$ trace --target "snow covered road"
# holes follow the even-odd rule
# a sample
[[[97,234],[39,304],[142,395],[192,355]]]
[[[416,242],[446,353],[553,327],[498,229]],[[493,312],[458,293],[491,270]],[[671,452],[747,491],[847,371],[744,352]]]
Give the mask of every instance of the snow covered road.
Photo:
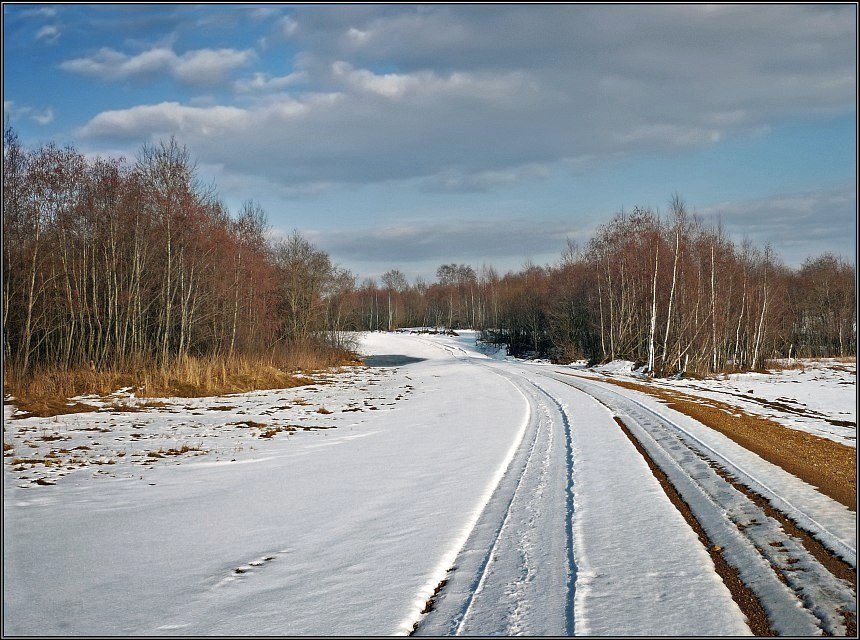
[[[22,484],[4,463],[4,634],[341,635],[415,633],[419,635],[748,635],[752,631],[737,599],[715,570],[714,557],[664,490],[648,462],[663,469],[706,534],[764,609],[769,629],[792,635],[845,632],[844,612],[856,613],[853,588],[835,576],[743,492],[750,487],[812,532],[818,543],[853,566],[857,563],[853,513],[788,474],[693,421],[633,392],[570,376],[556,368],[495,359],[475,350],[473,334],[456,337],[366,333],[361,347],[381,369],[369,370],[361,385],[321,387],[314,400],[336,410],[324,417],[331,429],[278,436],[253,447],[242,446],[175,463],[124,467],[110,478],[80,468],[47,487]],[[231,405],[268,403],[264,419],[290,414],[280,398],[260,392],[230,399]],[[39,430],[44,419],[11,420],[7,410],[3,437],[20,447],[15,424]],[[164,417],[152,415],[145,430],[164,428]],[[61,433],[69,415],[49,423]]]

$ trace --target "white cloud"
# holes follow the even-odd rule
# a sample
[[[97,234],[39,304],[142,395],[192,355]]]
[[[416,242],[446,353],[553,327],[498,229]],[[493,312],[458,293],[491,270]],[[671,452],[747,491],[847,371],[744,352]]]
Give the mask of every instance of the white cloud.
[[[549,178],[552,173],[552,167],[547,164],[530,163],[521,166],[509,167],[504,169],[475,172],[466,172],[453,169],[448,169],[428,179],[425,184],[425,188],[430,191],[457,192],[475,192],[486,191],[499,186],[507,186],[530,180]]]
[[[60,29],[55,25],[45,25],[38,30],[35,37],[36,41],[42,41],[48,44],[52,44],[57,41],[61,34]]]
[[[220,81],[228,71],[243,66],[255,56],[251,50],[240,51],[232,49],[203,49],[201,50],[191,51],[179,57],[173,65],[172,72],[179,80],[187,84],[214,84]]]
[[[427,73],[410,75],[389,74],[377,75],[367,70],[356,70],[349,63],[342,61],[336,61],[332,66],[332,73],[334,77],[353,89],[361,91],[368,91],[391,98],[401,97],[408,90],[418,88],[422,83],[422,75],[425,82],[434,78],[433,74]]]
[[[164,102],[96,115],[82,130],[92,141],[139,140],[180,125],[200,158],[241,175],[259,174],[296,192],[327,185],[414,179],[426,189],[465,191],[488,189],[543,177],[550,170],[584,171],[616,158],[644,154],[676,154],[739,136],[766,135],[773,123],[825,114],[850,114],[854,108],[856,81],[854,9],[800,5],[734,6],[709,13],[695,8],[631,5],[623,7],[579,6],[374,6],[303,7],[296,4],[286,22],[272,23],[276,29],[295,23],[293,73],[279,76],[262,67],[232,83],[241,110],[213,123],[215,104]],[[215,79],[252,59],[252,51],[202,50],[180,56],[164,44],[132,57],[110,49],[63,64],[68,71],[117,78],[168,70],[184,82]],[[202,130],[221,132],[217,146]]]
[[[280,29],[284,36],[289,37],[294,35],[298,31],[299,27],[298,22],[289,16],[285,16],[280,20],[279,25]]]
[[[663,145],[678,147],[684,147],[699,146],[719,142],[723,134],[719,129],[663,123],[654,123],[635,127],[615,134],[613,138],[620,146]]]
[[[54,9],[47,7],[43,7],[38,9],[30,10],[23,12],[22,15],[29,17],[43,17],[50,18],[55,17],[57,13]]]
[[[25,118],[42,126],[47,125],[54,121],[54,113],[53,109],[49,107],[42,109],[38,109],[30,106],[22,105],[17,105],[12,101],[8,101],[4,100],[3,108],[4,112],[4,117],[8,116],[11,121],[15,122]]]
[[[363,31],[354,27],[350,27],[347,32],[347,38],[352,42],[358,45],[362,45],[366,43],[371,37],[370,31]]]
[[[31,115],[31,119],[43,126],[51,123],[54,119],[54,113],[51,108],[47,108],[40,112],[35,112]]]
[[[281,10],[275,6],[263,6],[250,9],[249,13],[250,17],[254,20],[262,21],[269,20],[279,15]]]
[[[197,137],[205,138],[224,133],[239,134],[249,124],[247,112],[239,108],[221,106],[203,107],[184,106],[174,102],[165,102],[160,104],[140,106],[124,110],[104,111],[94,118],[78,132],[84,138],[108,135],[121,138],[126,136],[151,138],[176,133],[190,138]],[[143,131],[148,133],[141,137]]]
[[[377,74],[367,69],[356,69],[346,61],[335,61],[331,67],[333,77],[355,91],[376,94],[387,98],[396,99],[409,95],[426,97],[435,96],[451,97],[457,95],[476,98],[481,101],[500,100],[515,98],[519,100],[526,96],[539,93],[539,86],[525,74],[518,72],[499,74],[477,74],[457,72],[441,76],[429,71],[423,71],[406,74],[391,73]]]
[[[269,74],[262,72],[255,73],[249,78],[238,80],[234,83],[234,88],[236,92],[243,93],[281,91],[289,87],[308,80],[308,74],[302,71],[298,71],[282,76],[270,76]]]
[[[130,56],[109,48],[102,48],[95,55],[64,61],[59,67],[68,72],[94,76],[108,80],[116,80],[139,76],[149,75],[164,71],[168,72],[182,83],[196,85],[208,85],[220,83],[229,72],[250,62],[256,56],[252,50],[219,49],[202,49],[189,51],[179,57],[170,47],[154,47],[134,56]]]

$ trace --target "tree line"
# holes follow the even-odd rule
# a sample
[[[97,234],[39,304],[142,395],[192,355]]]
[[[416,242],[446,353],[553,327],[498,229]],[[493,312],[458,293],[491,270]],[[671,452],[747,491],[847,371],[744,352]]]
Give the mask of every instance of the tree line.
[[[375,330],[414,326],[479,329],[484,341],[506,346],[510,354],[546,357],[561,361],[586,359],[594,363],[620,359],[634,360],[656,376],[684,372],[702,374],[763,368],[769,358],[847,356],[856,354],[856,306],[854,265],[829,254],[809,259],[797,270],[785,266],[769,247],[757,248],[747,241],[738,244],[730,240],[719,226],[708,226],[688,210],[681,198],[675,195],[665,218],[642,206],[618,214],[598,228],[593,238],[582,248],[570,243],[556,266],[529,265],[501,276],[491,267],[448,264],[438,267],[435,283],[418,282],[411,286],[397,269],[386,273],[379,284],[367,279],[353,294],[354,327]]]
[[[233,215],[218,197],[214,186],[201,184],[189,152],[174,140],[143,146],[134,161],[89,158],[72,148],[50,144],[26,150],[8,124],[3,131],[3,325],[5,366],[23,374],[44,368],[132,369],[142,363],[164,365],[189,356],[262,358],[278,366],[289,366],[296,352],[310,348],[343,353],[350,347],[349,332],[423,326],[478,329],[485,341],[507,347],[509,354],[598,362],[621,359],[634,360],[656,375],[757,369],[774,357],[856,355],[856,307],[854,265],[828,254],[809,259],[798,269],[787,268],[770,249],[731,241],[719,226],[706,226],[676,195],[664,217],[642,206],[613,216],[582,248],[571,243],[553,266],[528,265],[504,275],[487,265],[442,264],[430,283],[420,278],[411,283],[397,268],[362,282],[297,233],[275,241],[269,235],[264,210],[250,199]]]
[[[268,237],[264,210],[249,199],[234,216],[218,198],[213,186],[202,185],[188,151],[174,140],[144,146],[134,161],[88,158],[73,148],[48,144],[34,150],[25,150],[11,126],[4,127],[3,166],[3,325],[5,366],[25,374],[42,368],[132,369],[142,363],[164,365],[187,356],[266,358],[271,363],[287,364],[293,351],[309,348],[341,350],[346,346],[338,329],[337,293],[352,286],[353,278],[298,234],[273,242]]]

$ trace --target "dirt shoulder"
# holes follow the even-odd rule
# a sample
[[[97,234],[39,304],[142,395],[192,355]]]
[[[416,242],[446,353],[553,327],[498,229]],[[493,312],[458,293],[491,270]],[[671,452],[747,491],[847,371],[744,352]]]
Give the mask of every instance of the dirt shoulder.
[[[856,450],[851,447],[801,431],[788,428],[768,419],[750,414],[734,406],[710,399],[698,397],[672,390],[658,388],[645,384],[619,380],[605,377],[603,381],[629,389],[646,393],[660,400],[670,407],[722,433],[740,445],[819,489],[823,493],[856,512]]]

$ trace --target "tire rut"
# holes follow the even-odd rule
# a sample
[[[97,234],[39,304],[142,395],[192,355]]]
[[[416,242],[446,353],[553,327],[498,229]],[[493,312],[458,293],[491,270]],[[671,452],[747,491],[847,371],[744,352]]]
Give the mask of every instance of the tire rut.
[[[576,575],[572,539],[572,491],[570,425],[562,407],[539,386],[518,376],[493,370],[505,378],[525,396],[530,406],[527,433],[491,499],[437,592],[425,608],[426,612],[416,624],[413,635],[511,635],[523,633],[530,635],[573,635],[573,589]],[[564,557],[566,561],[560,566],[556,559]]]
[[[701,530],[691,524],[705,544],[726,584],[757,634],[804,635],[820,634],[843,635],[856,626],[856,580],[846,580],[845,569],[834,569],[834,564],[820,561],[821,544],[813,552],[808,547],[810,542],[794,534],[772,506],[769,510],[730,478],[740,471],[728,463],[728,472],[719,466],[720,456],[679,427],[648,407],[603,386],[550,376],[585,393],[610,408],[622,428],[660,479],[657,469],[685,505]],[[726,568],[736,573],[743,585],[738,585]],[[683,516],[685,510],[676,503]]]

